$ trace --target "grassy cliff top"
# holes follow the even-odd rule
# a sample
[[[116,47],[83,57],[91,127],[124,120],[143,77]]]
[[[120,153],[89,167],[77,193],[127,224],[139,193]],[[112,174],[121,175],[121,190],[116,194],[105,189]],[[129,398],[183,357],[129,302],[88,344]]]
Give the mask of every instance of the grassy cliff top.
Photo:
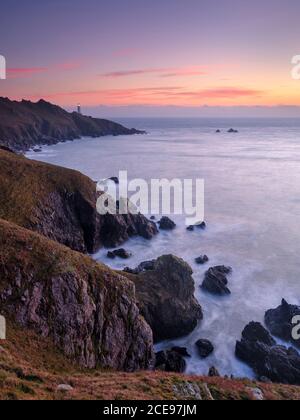
[[[93,206],[95,205],[94,201],[95,185],[89,178],[76,171],[48,164],[30,160],[20,155],[15,154],[0,149],[0,218],[13,222],[19,225],[24,226],[35,223],[37,209],[41,208],[51,195],[52,193],[71,194],[77,191],[84,195],[84,199]]]

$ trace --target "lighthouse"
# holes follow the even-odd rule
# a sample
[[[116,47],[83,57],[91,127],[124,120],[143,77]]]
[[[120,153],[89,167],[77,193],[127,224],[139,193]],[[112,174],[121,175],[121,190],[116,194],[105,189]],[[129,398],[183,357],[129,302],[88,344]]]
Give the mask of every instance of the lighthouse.
[[[80,115],[81,113],[81,104],[78,103],[77,106],[77,111]]]

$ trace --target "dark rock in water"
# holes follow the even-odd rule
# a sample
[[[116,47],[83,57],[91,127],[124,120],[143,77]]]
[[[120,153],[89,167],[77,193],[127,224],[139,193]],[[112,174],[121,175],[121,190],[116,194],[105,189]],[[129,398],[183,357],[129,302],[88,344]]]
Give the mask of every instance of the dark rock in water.
[[[228,133],[238,133],[238,130],[236,130],[232,128],[228,130]]]
[[[267,327],[274,336],[278,337],[283,340],[292,343],[298,347],[300,347],[300,339],[293,339],[292,331],[295,326],[292,321],[295,316],[300,316],[300,307],[298,306],[288,304],[283,298],[281,305],[278,308],[267,311],[265,315],[265,322]]]
[[[112,181],[117,185],[119,185],[119,178],[117,177],[110,177],[109,180]]]
[[[40,148],[35,148],[34,147],[33,152],[38,153],[42,152],[42,149]]]
[[[176,352],[180,354],[181,356],[190,358],[192,356],[188,353],[187,348],[183,347],[173,347],[171,350]]]
[[[197,341],[196,344],[199,354],[201,358],[206,358],[211,354],[212,354],[214,350],[214,346],[212,344],[209,340],[201,339]]]
[[[209,262],[209,260],[208,256],[204,255],[202,256],[201,256],[195,259],[195,262],[200,265],[204,265],[205,263]]]
[[[219,377],[221,376],[218,370],[217,370],[214,366],[210,368],[208,374],[209,377]]]
[[[155,216],[151,216],[150,219],[151,220],[153,221],[157,219],[156,218]]]
[[[205,222],[203,221],[204,222],[200,222],[195,225],[195,227],[203,230],[206,229],[206,225],[207,226]]]
[[[133,255],[124,249],[122,247],[121,249],[113,250],[115,251],[110,251],[107,253],[107,257],[113,259],[117,257],[121,258],[122,259],[128,259]]]
[[[154,270],[155,262],[155,260],[151,260],[153,261],[146,261],[141,263],[137,268],[133,269],[126,267],[123,271],[128,273],[135,274],[137,274],[136,275],[146,271],[150,271]]]
[[[195,284],[192,274],[193,272],[190,266],[182,260],[172,255],[159,257],[154,263],[154,269],[150,271],[146,271],[134,276],[130,275],[130,280],[134,281],[136,288],[137,300],[142,314],[152,329],[155,341],[159,341],[167,339],[173,339],[185,336],[192,332],[203,317],[202,311],[201,307],[194,296],[195,288]]]
[[[216,133],[221,133],[221,130],[217,129],[219,130],[216,130]]]
[[[201,287],[205,290],[213,294],[220,295],[227,295],[231,293],[227,286],[228,282],[226,275],[230,274],[233,270],[229,267],[221,266],[211,267],[205,274],[205,277]]]
[[[265,328],[259,323],[251,322],[244,330],[242,334],[242,340],[236,343],[236,356],[241,360],[248,364],[255,372],[258,377],[264,377],[274,382],[295,385],[300,385],[300,356],[295,349],[277,345],[276,342]]]
[[[172,350],[165,350],[167,351],[162,351],[156,354],[156,359],[155,368],[162,371],[180,373],[184,373],[184,372],[186,368],[186,362],[184,358],[181,354],[176,351]]]
[[[194,231],[194,226],[192,225],[187,227],[187,231]]]
[[[158,222],[161,230],[172,230],[176,228],[176,224],[169,218],[168,217],[164,217]]]

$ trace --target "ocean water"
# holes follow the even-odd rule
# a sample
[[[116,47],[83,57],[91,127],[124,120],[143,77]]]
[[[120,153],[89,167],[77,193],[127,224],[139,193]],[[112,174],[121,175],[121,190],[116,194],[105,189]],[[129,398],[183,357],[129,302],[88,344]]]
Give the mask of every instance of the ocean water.
[[[148,134],[144,136],[127,136],[92,139],[87,138],[43,148],[41,153],[28,152],[27,157],[79,170],[95,180],[118,175],[119,170],[127,170],[130,178],[203,178],[205,182],[205,218],[208,228],[204,231],[186,232],[184,215],[173,217],[177,224],[177,229],[172,232],[161,232],[152,242],[134,237],[124,246],[133,252],[133,257],[126,262],[119,260],[111,261],[106,258],[106,250],[102,250],[93,257],[119,270],[127,265],[134,267],[142,261],[172,253],[186,260],[193,268],[196,287],[196,297],[203,307],[204,319],[193,333],[179,340],[160,343],[158,349],[180,344],[186,346],[193,357],[187,360],[189,373],[206,374],[209,368],[214,365],[224,374],[242,377],[252,377],[254,372],[234,357],[235,343],[247,323],[253,320],[263,322],[265,310],[279,305],[283,297],[291,303],[300,304],[300,276],[299,261],[300,239],[300,121],[291,119],[279,120],[253,120],[149,119],[119,120],[126,125],[147,130]],[[208,294],[199,289],[208,266],[226,264],[233,268],[233,273],[229,278],[229,287],[232,292],[231,296],[219,298]],[[215,352],[206,360],[199,360],[194,343],[201,338],[210,339],[215,346]],[[206,253],[210,259],[210,264],[203,267],[195,265],[194,258]],[[232,127],[239,129],[239,134],[229,134],[225,131]],[[217,128],[223,129],[221,134],[215,134]]]

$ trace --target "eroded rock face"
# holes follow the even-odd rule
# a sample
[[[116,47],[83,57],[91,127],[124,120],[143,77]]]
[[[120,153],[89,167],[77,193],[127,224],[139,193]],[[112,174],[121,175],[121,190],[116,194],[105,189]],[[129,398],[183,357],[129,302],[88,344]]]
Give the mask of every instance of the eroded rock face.
[[[232,269],[230,267],[220,266],[210,268],[205,274],[205,277],[201,287],[210,293],[217,295],[227,295],[231,293],[228,287],[227,288],[228,282],[227,275],[231,273]]]
[[[292,331],[295,326],[292,321],[295,316],[300,316],[300,307],[293,305],[288,304],[283,298],[281,305],[275,309],[268,310],[265,315],[265,321],[266,325],[270,331],[274,336],[278,337],[284,341],[291,342],[295,345],[300,348],[300,339],[293,339]]]
[[[261,324],[252,322],[244,329],[242,336],[242,340],[236,343],[236,356],[241,360],[248,364],[255,372],[259,378],[263,377],[269,379],[273,382],[296,385],[300,385],[300,357],[295,349],[277,345],[276,342],[265,328]]]
[[[154,263],[153,270],[130,276],[130,278],[135,282],[137,297],[142,314],[151,327],[153,331],[155,341],[178,338],[187,335],[194,330],[200,320],[202,320],[203,316],[201,307],[194,296],[195,286],[191,267],[181,259],[171,255],[159,257]]]
[[[154,362],[152,332],[140,314],[136,304],[134,284],[122,276],[95,262],[88,257],[71,250],[34,233],[7,223],[0,220],[0,302],[1,312],[14,320],[23,327],[31,329],[44,337],[49,337],[62,352],[81,366],[89,368],[103,367],[129,371],[151,368]]]

